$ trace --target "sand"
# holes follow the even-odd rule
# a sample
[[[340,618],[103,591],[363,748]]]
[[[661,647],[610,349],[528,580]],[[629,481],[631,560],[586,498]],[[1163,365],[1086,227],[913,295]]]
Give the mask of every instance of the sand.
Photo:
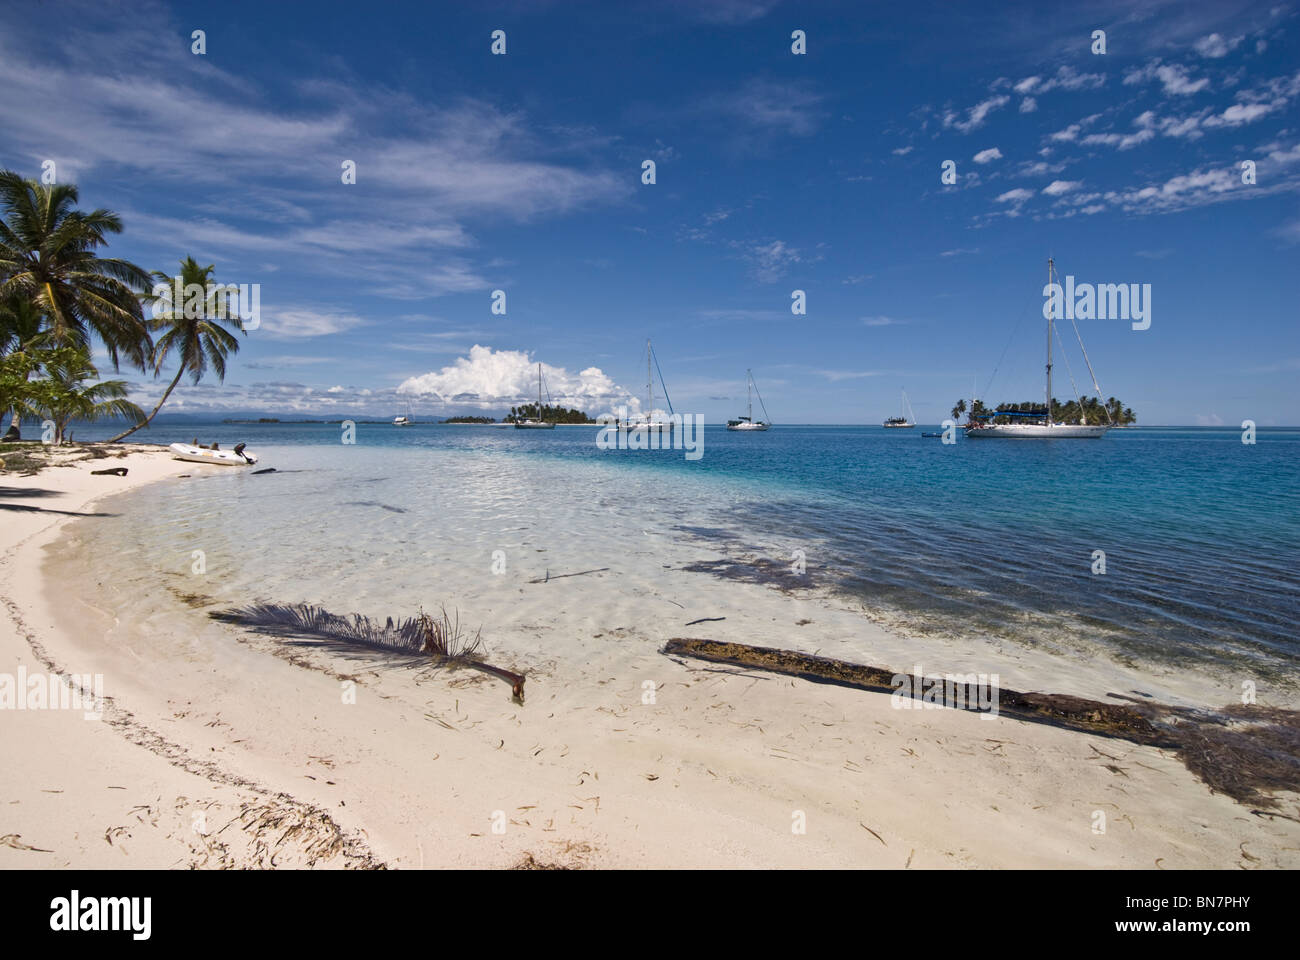
[[[699,636],[841,654],[837,641],[850,630],[881,665],[908,666],[908,639],[820,598],[793,600],[768,587],[685,573],[671,581],[672,594],[687,610],[727,613],[728,621],[695,625],[650,621],[612,573],[526,586],[497,603],[514,606],[515,632],[492,637],[493,663],[529,672],[526,704],[513,704],[507,684],[477,672],[396,666],[379,658],[291,645],[210,623],[201,608],[137,628],[86,586],[62,582],[44,555],[70,517],[94,513],[96,499],[148,483],[193,483],[206,468],[144,451],[0,480],[0,672],[103,673],[106,702],[101,721],[70,710],[0,711],[0,760],[7,772],[0,801],[0,867],[163,867],[275,866],[504,867],[525,863],[620,867],[883,867],[1275,868],[1300,866],[1300,823],[1252,814],[1250,808],[1210,791],[1165,750],[958,710],[897,710],[888,696],[664,657],[656,648],[668,636]],[[558,631],[571,642],[545,657],[535,639]],[[90,476],[91,468],[128,466],[127,478]],[[1006,685],[1028,687],[1009,662]],[[1279,812],[1297,815],[1292,799]]]

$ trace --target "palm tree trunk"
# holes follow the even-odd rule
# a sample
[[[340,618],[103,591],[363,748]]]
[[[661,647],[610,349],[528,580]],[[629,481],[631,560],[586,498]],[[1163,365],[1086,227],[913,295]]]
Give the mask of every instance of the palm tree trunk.
[[[148,425],[157,414],[179,381],[185,370],[184,364],[182,365],[153,410],[144,420],[125,431],[109,439],[106,443],[114,443],[119,441],[140,429]]]

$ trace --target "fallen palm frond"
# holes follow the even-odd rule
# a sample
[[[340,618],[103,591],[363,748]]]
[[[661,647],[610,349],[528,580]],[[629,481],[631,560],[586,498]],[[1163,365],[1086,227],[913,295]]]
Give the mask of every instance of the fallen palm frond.
[[[1208,786],[1241,802],[1272,809],[1278,805],[1274,792],[1300,792],[1300,712],[1256,705],[1226,707],[1217,712],[1196,710],[1149,701],[1122,705],[1061,694],[1023,693],[998,686],[997,711],[1023,721],[1037,722],[1142,744],[1173,749],[1187,768]],[[799,677],[808,680],[891,694],[899,690],[896,671],[786,650],[691,638],[671,638],[660,652]],[[958,703],[978,702],[966,683],[954,684]]]
[[[490,665],[481,659],[481,631],[470,632],[461,626],[458,614],[449,615],[444,607],[436,617],[421,611],[417,616],[396,621],[390,616],[383,624],[360,614],[341,616],[309,603],[291,604],[259,603],[236,609],[209,613],[212,619],[245,627],[273,636],[353,647],[364,647],[381,653],[416,658],[428,654],[440,665],[465,666],[487,672],[511,682],[513,696],[522,703],[525,676]]]

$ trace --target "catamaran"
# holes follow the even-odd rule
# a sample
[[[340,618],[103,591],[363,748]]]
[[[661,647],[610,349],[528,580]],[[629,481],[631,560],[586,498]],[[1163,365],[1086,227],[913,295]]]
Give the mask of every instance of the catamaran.
[[[634,417],[629,417],[626,421],[616,422],[616,428],[623,432],[670,433],[673,428],[673,421],[654,414],[653,370],[658,366],[652,347],[651,341],[647,338],[647,401],[644,414]],[[660,379],[663,386],[665,399],[669,406],[670,418],[673,412],[670,400],[660,370]]]
[[[882,426],[886,428],[913,428],[915,425],[915,418],[904,389],[902,395],[901,409],[900,411],[902,415],[898,417],[891,417],[884,421]]]
[[[414,421],[410,415],[411,411],[411,406],[409,400],[407,402],[407,415],[399,415],[394,418],[393,425],[400,427],[413,425]]]
[[[748,396],[747,415],[733,419],[728,421],[727,426],[728,431],[766,431],[771,427],[770,420],[754,420],[752,416],[752,404],[753,394],[758,392],[752,374],[752,370],[747,370],[747,392]],[[768,416],[760,393],[759,400],[765,416]]]
[[[538,367],[538,390],[537,417],[518,419],[514,422],[515,429],[554,429],[555,423],[541,420],[542,406],[542,372],[540,361]]]
[[[965,429],[967,438],[1101,438],[1112,424],[1089,425],[1082,419],[1076,424],[1054,422],[1052,418],[1052,346],[1055,333],[1054,299],[1049,299],[1047,322],[1046,375],[1046,409],[1042,414],[1002,413],[996,411],[982,415],[981,419],[988,421],[1000,417],[1024,417],[1042,419],[1041,423],[1014,422],[1010,423],[976,423],[974,419]],[[1075,331],[1094,386],[1100,396],[1101,390],[1098,384],[1076,324]],[[1054,260],[1048,259],[1048,288],[1054,281]],[[1111,416],[1106,412],[1108,421]]]

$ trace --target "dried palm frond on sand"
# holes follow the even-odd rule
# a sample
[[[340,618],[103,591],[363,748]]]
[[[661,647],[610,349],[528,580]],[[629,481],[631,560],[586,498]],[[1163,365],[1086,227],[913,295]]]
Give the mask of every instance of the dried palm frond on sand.
[[[481,659],[482,649],[481,630],[471,633],[460,625],[458,613],[449,615],[444,606],[436,617],[422,611],[417,616],[396,621],[389,616],[383,624],[361,614],[342,616],[308,603],[292,604],[259,603],[240,608],[209,613],[212,619],[249,628],[268,635],[352,647],[363,647],[383,653],[416,658],[427,655],[441,665],[470,667],[498,676],[511,684],[513,697],[522,704],[525,676],[488,664]]]

